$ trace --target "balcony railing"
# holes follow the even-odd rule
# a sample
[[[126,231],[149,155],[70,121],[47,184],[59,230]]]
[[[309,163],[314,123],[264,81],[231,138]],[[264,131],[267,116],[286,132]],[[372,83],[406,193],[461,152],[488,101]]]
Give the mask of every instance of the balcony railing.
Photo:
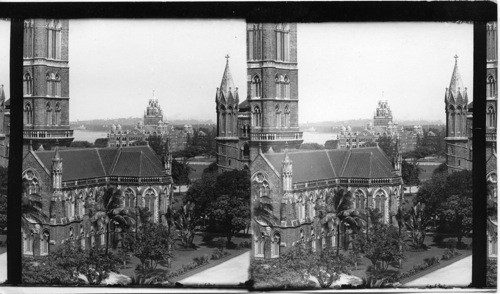
[[[293,132],[291,133],[257,133],[251,134],[251,140],[254,141],[281,141],[298,140],[302,140],[302,132]]]
[[[496,141],[496,133],[486,133],[486,141]]]
[[[27,131],[23,131],[23,135],[24,139],[29,139],[36,138],[34,139],[47,138],[73,138],[73,130],[58,131],[58,130],[48,130],[43,131],[37,130],[29,130]]]

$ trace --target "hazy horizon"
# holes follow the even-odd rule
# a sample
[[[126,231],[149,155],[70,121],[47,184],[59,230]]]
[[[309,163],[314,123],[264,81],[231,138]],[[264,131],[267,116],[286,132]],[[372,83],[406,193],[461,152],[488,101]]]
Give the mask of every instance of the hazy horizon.
[[[240,101],[246,99],[246,23],[242,20],[151,20],[80,19],[70,20],[69,49],[70,83],[70,121],[111,118],[141,117],[154,90],[167,120],[184,120],[191,119],[215,121],[215,93],[220,84],[227,54],[231,56],[229,60],[235,86],[239,88]],[[437,23],[302,23],[298,24],[299,124],[354,119],[371,119],[379,100],[388,100],[395,120],[427,120],[444,122],[444,93],[449,84],[455,60],[453,56],[457,53],[460,72],[471,101],[473,90],[473,24]],[[1,62],[0,83],[8,84],[8,62]],[[0,22],[0,37],[4,40],[10,29],[10,23]],[[0,53],[3,61],[8,60],[9,46],[1,46]],[[8,98],[10,90],[8,85],[5,89]]]

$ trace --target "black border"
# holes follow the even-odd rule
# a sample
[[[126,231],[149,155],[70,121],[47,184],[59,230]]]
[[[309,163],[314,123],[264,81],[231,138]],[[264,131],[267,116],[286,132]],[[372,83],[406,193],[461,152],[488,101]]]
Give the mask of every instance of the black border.
[[[209,2],[198,3],[188,2],[162,3],[158,2],[68,3],[0,3],[0,18],[11,18],[10,84],[11,92],[11,145],[9,158],[8,207],[8,285],[19,285],[21,281],[21,239],[20,235],[21,203],[21,191],[22,153],[22,99],[15,99],[22,96],[22,56],[23,18],[206,18],[245,19],[249,22],[365,22],[430,21],[475,22],[474,31],[474,85],[473,152],[473,208],[473,224],[474,228],[473,249],[473,277],[471,287],[484,287],[486,282],[486,205],[485,129],[486,47],[486,21],[497,21],[497,4],[492,2],[370,2],[225,2],[221,3]]]

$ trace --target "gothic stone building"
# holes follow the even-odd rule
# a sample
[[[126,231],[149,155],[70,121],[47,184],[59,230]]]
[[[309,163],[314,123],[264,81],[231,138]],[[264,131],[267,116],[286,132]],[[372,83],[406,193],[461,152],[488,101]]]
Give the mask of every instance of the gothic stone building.
[[[153,98],[149,99],[148,105],[144,113],[144,118],[143,122],[139,122],[135,128],[131,131],[125,130],[124,131],[120,125],[115,126],[114,123],[108,133],[108,147],[131,146],[139,144],[146,143],[151,135],[157,135],[162,137],[162,139],[168,142],[169,150],[171,152],[182,150],[187,147],[188,136],[192,135],[193,131],[191,125],[184,125],[183,129],[179,130],[175,128],[164,120],[163,112],[157,99],[153,94]]]
[[[280,253],[299,242],[304,242],[308,244],[315,250],[330,247],[337,247],[337,231],[325,231],[321,226],[316,209],[316,205],[323,203],[339,189],[352,192],[354,208],[363,211],[369,207],[378,209],[382,213],[384,223],[393,223],[392,216],[396,211],[403,199],[402,179],[400,175],[400,161],[393,166],[382,150],[377,147],[366,148],[285,152],[277,153],[260,153],[252,163],[252,175],[251,179],[252,187],[252,205],[256,206],[261,202],[269,203],[273,206],[272,213],[280,221],[272,227],[253,218],[254,256],[258,258],[273,258],[278,257]],[[346,238],[343,228],[341,228],[341,239]]]
[[[285,148],[298,148],[303,141],[298,125],[298,90],[297,45],[297,25],[293,23],[288,24],[264,23],[253,24],[249,23],[247,27],[247,98],[240,103],[239,99],[238,90],[234,85],[227,60],[220,88],[217,88],[216,97],[217,127],[217,164],[221,170],[249,168],[250,164],[257,156],[260,150],[267,152],[279,151]]]
[[[449,172],[472,169],[472,142],[473,102],[469,102],[466,86],[464,87],[458,67],[458,56],[455,55],[455,63],[449,87],[446,89],[445,96],[446,130],[446,163]],[[488,199],[497,202],[497,153],[496,149],[497,119],[496,113],[498,96],[497,81],[498,56],[497,41],[497,22],[487,23],[487,48],[486,113],[486,165],[488,192]],[[497,257],[497,244],[496,239],[489,235],[488,252],[489,257]],[[498,220],[494,219],[488,223],[496,229]]]
[[[159,222],[171,201],[171,193],[172,185],[170,161],[161,162],[150,146],[134,146],[136,147],[69,149],[60,150],[56,147],[55,151],[29,151],[23,160],[23,180],[28,184],[25,192],[28,197],[40,197],[42,204],[43,211],[50,219],[47,223],[35,224],[29,232],[23,232],[23,255],[34,256],[47,255],[52,250],[64,242],[76,242],[83,248],[106,246],[105,227],[104,220],[99,220],[96,224],[90,221],[86,204],[90,201],[95,201],[99,203],[106,189],[113,187],[121,192],[122,204],[125,208],[146,207],[153,213],[153,221]]]

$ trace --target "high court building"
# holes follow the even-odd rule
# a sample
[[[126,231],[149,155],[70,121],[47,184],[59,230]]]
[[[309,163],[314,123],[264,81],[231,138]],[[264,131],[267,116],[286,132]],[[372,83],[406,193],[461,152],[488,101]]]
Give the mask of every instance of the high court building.
[[[92,221],[86,206],[93,201],[102,204],[102,197],[109,188],[119,191],[123,207],[133,210],[137,207],[149,208],[154,222],[162,222],[162,217],[171,201],[172,182],[171,171],[171,156],[164,154],[161,158],[148,146],[116,146],[109,148],[67,148],[73,139],[73,133],[69,125],[69,64],[69,20],[55,20],[37,19],[24,21],[24,62],[23,83],[24,130],[22,179],[24,184],[23,196],[39,200],[42,204],[42,209],[48,220],[43,223],[38,223],[33,220],[29,231],[23,231],[23,252],[25,256],[34,256],[47,255],[63,242],[75,242],[83,248],[106,246],[105,227],[105,219]]]

